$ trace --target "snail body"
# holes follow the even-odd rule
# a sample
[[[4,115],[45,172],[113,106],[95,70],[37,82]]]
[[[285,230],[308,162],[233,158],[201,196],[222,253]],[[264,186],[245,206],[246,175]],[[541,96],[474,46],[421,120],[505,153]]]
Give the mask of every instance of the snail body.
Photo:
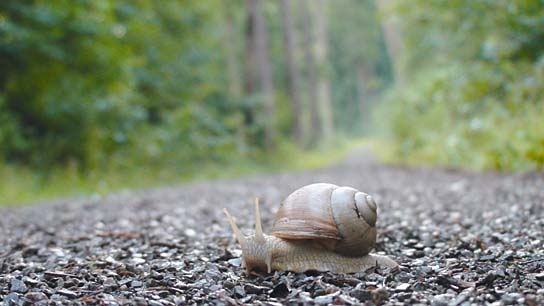
[[[269,273],[273,270],[300,272],[311,270],[345,273],[361,272],[375,266],[395,268],[399,265],[387,256],[368,253],[375,247],[376,233],[377,206],[372,197],[351,187],[341,187],[331,184],[319,183],[305,186],[291,193],[280,206],[270,235],[263,234],[257,201],[255,206],[256,226],[255,234],[248,236],[243,235],[226,209],[224,210],[235,235],[242,248],[243,261],[248,273],[265,272]]]

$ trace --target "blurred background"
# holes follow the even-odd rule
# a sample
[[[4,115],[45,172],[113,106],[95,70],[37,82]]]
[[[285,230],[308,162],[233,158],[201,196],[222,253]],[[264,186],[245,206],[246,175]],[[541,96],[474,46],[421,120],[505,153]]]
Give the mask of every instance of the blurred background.
[[[533,171],[544,166],[544,1],[527,0],[410,0],[208,0],[202,1],[116,0],[1,0],[0,9],[0,205],[23,203],[58,197],[107,193],[118,189],[150,187],[192,180],[317,167],[336,161],[356,145],[371,144],[377,156],[386,162],[443,166],[478,170]]]

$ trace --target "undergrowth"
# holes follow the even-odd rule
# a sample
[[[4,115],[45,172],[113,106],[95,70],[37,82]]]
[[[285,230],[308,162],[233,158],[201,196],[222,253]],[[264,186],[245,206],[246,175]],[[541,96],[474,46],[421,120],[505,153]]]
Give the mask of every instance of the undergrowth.
[[[118,157],[112,157],[113,161],[105,170],[90,170],[83,173],[74,165],[69,164],[63,167],[59,167],[42,172],[32,170],[26,167],[10,165],[0,165],[0,177],[3,182],[0,186],[0,206],[28,205],[38,201],[43,201],[61,198],[83,197],[106,194],[123,190],[145,189],[196,181],[216,179],[226,179],[249,175],[265,173],[275,173],[291,170],[313,169],[329,165],[340,160],[351,150],[364,144],[365,140],[339,140],[333,145],[320,147],[311,151],[306,151],[299,149],[291,143],[282,143],[276,152],[267,154],[260,152],[254,152],[245,156],[225,156],[211,160],[189,161],[182,161],[173,154],[171,159],[156,160],[148,162],[140,161],[136,163],[120,163],[115,161]]]
[[[544,91],[541,84],[544,79],[542,65],[534,67],[517,65],[515,69],[506,64],[500,66],[481,63],[468,67],[454,64],[432,71],[422,72],[407,85],[395,88],[385,100],[375,115],[376,129],[389,148],[380,154],[387,162],[404,163],[415,165],[435,165],[476,170],[526,171],[544,169]]]

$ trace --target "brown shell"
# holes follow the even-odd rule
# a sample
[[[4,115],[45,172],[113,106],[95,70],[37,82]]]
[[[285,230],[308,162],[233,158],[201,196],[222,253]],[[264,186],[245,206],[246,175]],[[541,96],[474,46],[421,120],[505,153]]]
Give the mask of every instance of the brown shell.
[[[332,184],[322,183],[318,183],[305,186],[295,191],[287,197],[281,205],[276,215],[271,234],[277,237],[288,239],[303,239],[326,238],[337,240],[343,239],[334,221],[330,204],[331,194],[338,186]],[[308,203],[308,205],[299,205],[303,203]]]

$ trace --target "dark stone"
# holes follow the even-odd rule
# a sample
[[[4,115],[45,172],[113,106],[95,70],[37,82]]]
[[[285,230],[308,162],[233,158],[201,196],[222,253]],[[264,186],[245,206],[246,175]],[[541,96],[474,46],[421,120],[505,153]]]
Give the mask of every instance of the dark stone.
[[[274,287],[270,294],[271,297],[276,298],[282,298],[286,297],[289,293],[289,289],[287,285],[283,282],[281,283],[280,283]]]
[[[363,302],[372,300],[372,292],[368,290],[354,289],[356,290],[352,290],[350,294],[351,296],[356,298],[360,301]]]

